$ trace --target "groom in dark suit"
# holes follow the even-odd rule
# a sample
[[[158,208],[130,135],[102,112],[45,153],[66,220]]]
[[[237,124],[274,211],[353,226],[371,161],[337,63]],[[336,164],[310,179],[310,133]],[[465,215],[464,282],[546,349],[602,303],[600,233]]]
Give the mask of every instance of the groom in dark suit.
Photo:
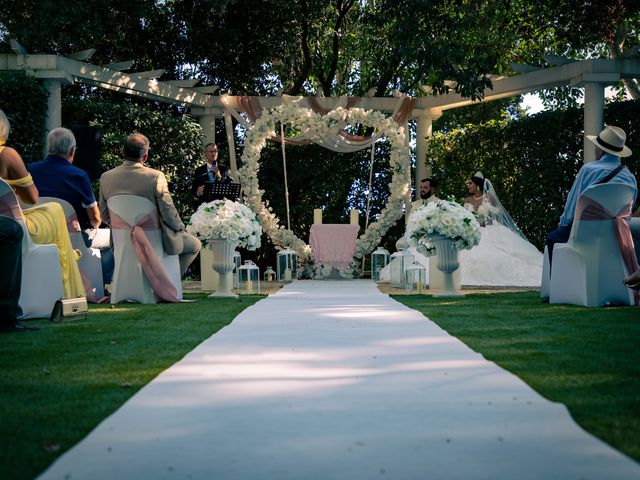
[[[200,202],[208,200],[202,197],[205,194],[204,187],[207,182],[216,183],[232,183],[233,179],[229,175],[229,168],[218,162],[218,146],[214,143],[208,143],[204,149],[204,155],[207,159],[207,163],[199,167],[195,170],[192,182],[191,193]]]

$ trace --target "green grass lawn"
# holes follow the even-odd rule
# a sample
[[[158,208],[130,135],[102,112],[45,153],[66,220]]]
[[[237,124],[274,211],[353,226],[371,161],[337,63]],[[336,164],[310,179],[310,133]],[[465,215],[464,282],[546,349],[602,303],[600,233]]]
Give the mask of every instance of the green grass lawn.
[[[182,358],[201,342],[226,325],[244,309],[263,297],[240,296],[240,300],[224,299],[208,299],[203,295],[190,295],[186,297],[200,300],[194,303],[147,305],[128,304],[91,306],[88,319],[51,325],[48,321],[30,321],[29,325],[40,325],[42,330],[34,332],[0,335],[0,436],[3,446],[0,450],[0,479],[15,480],[33,478],[65,451],[70,448],[142,387],[164,370]]]
[[[542,304],[537,292],[476,294],[460,299],[435,299],[429,296],[395,296],[396,300],[423,313],[442,328],[488,359],[515,374],[549,400],[565,404],[573,417],[583,428],[636,460],[640,462],[640,309],[636,307],[623,307],[592,309],[574,306]]]
[[[0,438],[5,439],[0,454],[0,479],[31,479],[66,450],[70,448],[143,386],[233,319],[240,312],[263,297],[243,297],[239,300],[222,299],[208,300],[202,295],[190,295],[200,301],[187,304],[92,306],[88,319],[58,324],[41,321],[29,322],[43,327],[39,332],[0,335]],[[635,459],[640,459],[640,309],[634,307],[597,309],[542,304],[535,292],[471,294],[462,299],[449,300],[420,296],[397,296],[397,300],[418,310],[487,358],[519,376],[546,398],[566,404],[574,418],[584,428]]]

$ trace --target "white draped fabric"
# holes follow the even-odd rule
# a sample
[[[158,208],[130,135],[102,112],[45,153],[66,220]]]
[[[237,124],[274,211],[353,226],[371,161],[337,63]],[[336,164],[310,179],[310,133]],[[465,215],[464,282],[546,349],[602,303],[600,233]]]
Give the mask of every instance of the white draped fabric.
[[[304,132],[296,136],[285,138],[285,143],[301,145],[315,143],[338,153],[348,153],[358,151],[369,147],[379,139],[381,135],[374,133],[369,136],[362,136],[354,135],[344,130],[340,130],[318,139],[315,132]],[[258,97],[223,97],[226,104],[225,112],[231,115],[246,128],[250,128],[254,121],[261,116],[263,108]],[[400,125],[405,124],[409,117],[415,105],[415,99],[410,97],[400,97],[392,117]],[[308,108],[319,114],[324,115],[328,112],[323,110],[315,97],[304,97],[297,100],[292,100],[285,96],[283,101],[297,104],[301,107]],[[351,97],[341,97],[336,107],[351,108],[357,105],[359,98]],[[272,140],[281,141],[281,137],[277,134]]]

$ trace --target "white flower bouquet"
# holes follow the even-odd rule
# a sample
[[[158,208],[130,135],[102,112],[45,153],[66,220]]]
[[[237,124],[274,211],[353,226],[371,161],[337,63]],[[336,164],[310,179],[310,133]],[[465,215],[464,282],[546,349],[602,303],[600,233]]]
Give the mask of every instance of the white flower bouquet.
[[[254,212],[245,205],[229,200],[217,200],[201,204],[191,218],[186,230],[197,237],[205,244],[212,239],[221,238],[237,242],[239,246],[251,250],[257,249],[261,244],[262,229]]]
[[[439,234],[451,239],[458,250],[470,249],[479,244],[480,238],[480,225],[473,214],[456,202],[440,200],[436,202],[431,202],[414,210],[410,216],[407,226],[407,234],[409,245],[417,248],[420,253],[430,256],[436,254],[435,245],[429,241],[429,235]]]

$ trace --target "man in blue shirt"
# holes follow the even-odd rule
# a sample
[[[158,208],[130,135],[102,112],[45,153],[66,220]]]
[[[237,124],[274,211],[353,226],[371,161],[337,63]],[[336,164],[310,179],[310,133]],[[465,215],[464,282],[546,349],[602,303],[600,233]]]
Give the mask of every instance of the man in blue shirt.
[[[76,141],[72,132],[65,128],[55,128],[49,133],[47,138],[48,156],[43,160],[29,164],[28,169],[39,192],[40,196],[46,196],[63,199],[70,203],[74,208],[85,243],[89,247],[100,249],[103,271],[103,279],[105,284],[110,283],[113,274],[114,262],[110,244],[110,228],[99,229],[102,222],[100,212],[87,173],[81,169],[72,165],[76,150]]]
[[[626,140],[626,133],[620,127],[606,126],[598,136],[586,136],[596,147],[595,152],[596,160],[583,165],[579,171],[567,198],[564,211],[560,219],[558,228],[551,232],[547,238],[547,242],[550,264],[551,262],[554,243],[564,243],[568,241],[579,196],[589,187],[604,182],[621,164],[620,158],[630,156],[632,152],[625,144]],[[635,177],[626,167],[622,167],[614,176],[609,179],[607,183],[617,183],[631,186],[635,189],[634,202],[637,195],[637,185]]]

